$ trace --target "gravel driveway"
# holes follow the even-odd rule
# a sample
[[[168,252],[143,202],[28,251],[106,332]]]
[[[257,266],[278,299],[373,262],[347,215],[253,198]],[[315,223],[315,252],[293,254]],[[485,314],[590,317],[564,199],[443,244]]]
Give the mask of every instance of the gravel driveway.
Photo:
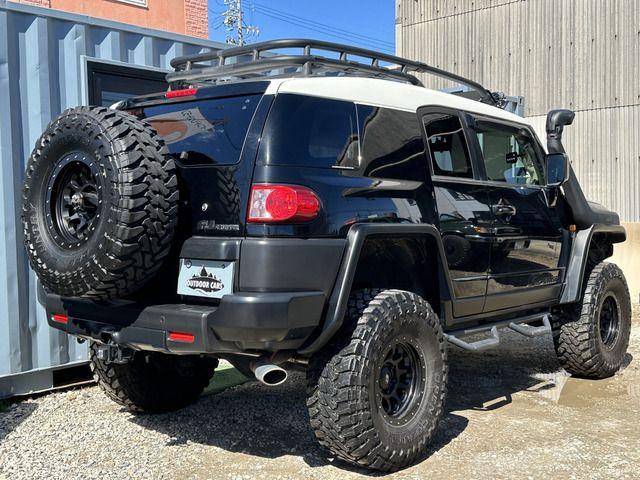
[[[294,372],[290,382],[271,389],[252,381],[220,393],[203,396],[197,404],[174,414],[134,416],[121,410],[95,387],[56,393],[13,404],[0,416],[0,479],[65,479],[122,478],[151,479],[177,478],[212,479],[349,479],[376,476],[327,458],[316,443],[306,421],[304,374]],[[483,354],[472,354],[451,348],[450,391],[446,415],[427,459],[418,465],[387,477],[392,479],[547,478],[638,478],[640,465],[640,327],[636,314],[627,369],[612,379],[595,382],[570,378],[559,371],[549,336],[532,342],[510,334],[503,348]]]

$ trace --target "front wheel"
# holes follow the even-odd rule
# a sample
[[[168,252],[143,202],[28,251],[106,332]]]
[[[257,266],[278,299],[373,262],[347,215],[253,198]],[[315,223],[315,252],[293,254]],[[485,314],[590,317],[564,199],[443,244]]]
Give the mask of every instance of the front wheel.
[[[558,308],[553,313],[553,334],[556,353],[561,364],[567,372],[580,377],[599,379],[611,376],[622,367],[628,346],[631,327],[631,302],[625,277],[619,267],[612,263],[602,262],[594,267],[587,280],[582,301]]]
[[[448,374],[446,344],[438,317],[426,301],[414,293],[394,290],[380,292],[365,290],[352,295],[343,328],[323,351],[311,358],[308,371],[308,406],[312,428],[319,442],[337,456],[353,464],[377,470],[392,471],[411,465],[424,455],[427,444],[431,441],[443,412]]]

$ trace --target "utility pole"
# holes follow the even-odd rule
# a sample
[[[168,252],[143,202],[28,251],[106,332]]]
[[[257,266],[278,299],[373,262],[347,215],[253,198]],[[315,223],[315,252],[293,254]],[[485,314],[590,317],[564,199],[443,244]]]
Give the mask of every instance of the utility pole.
[[[244,45],[247,38],[258,35],[259,31],[258,27],[247,25],[244,23],[243,14],[243,9],[242,0],[224,0],[224,2],[227,7],[227,11],[223,13],[224,20],[223,21],[227,31],[226,41],[228,44],[239,45]]]

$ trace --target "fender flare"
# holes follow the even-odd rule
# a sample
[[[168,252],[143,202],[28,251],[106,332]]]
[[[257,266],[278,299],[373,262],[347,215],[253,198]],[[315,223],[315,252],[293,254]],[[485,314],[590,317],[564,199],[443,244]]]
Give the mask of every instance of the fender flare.
[[[624,227],[620,225],[613,225],[595,224],[588,228],[577,232],[573,241],[569,261],[565,278],[565,284],[559,304],[573,303],[580,300],[588,258],[588,254],[593,236],[596,234],[604,233],[611,234],[614,238],[613,244],[626,241],[626,231]]]
[[[339,271],[330,296],[328,300],[320,333],[316,335],[311,343],[305,346],[298,352],[302,355],[309,355],[318,351],[329,341],[342,325],[362,248],[367,238],[373,236],[392,236],[397,235],[423,237],[431,237],[437,246],[438,253],[439,277],[442,299],[451,299],[453,288],[449,274],[443,245],[439,230],[433,224],[372,224],[360,223],[352,226],[349,230],[347,236],[347,243]]]

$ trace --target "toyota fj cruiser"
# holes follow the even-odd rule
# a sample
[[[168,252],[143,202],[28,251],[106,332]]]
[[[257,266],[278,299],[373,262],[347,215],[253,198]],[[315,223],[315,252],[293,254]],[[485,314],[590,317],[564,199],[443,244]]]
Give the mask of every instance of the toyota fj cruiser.
[[[548,113],[546,150],[527,120],[499,108],[501,97],[472,81],[418,62],[356,48],[310,40],[281,40],[173,59],[168,92],[125,100],[111,108],[81,107],[66,110],[45,129],[27,164],[22,213],[26,250],[40,283],[40,301],[45,305],[50,326],[91,342],[92,369],[106,395],[135,412],[159,412],[180,408],[196,400],[209,381],[220,357],[269,385],[283,382],[291,365],[307,369],[307,404],[312,428],[320,443],[347,462],[379,470],[399,469],[421,459],[439,424],[447,391],[447,344],[475,352],[499,346],[502,328],[530,337],[551,333],[561,365],[572,374],[593,379],[611,376],[622,366],[630,332],[630,299],[624,276],[618,266],[604,261],[626,234],[616,214],[586,200],[560,143],[564,125],[572,124],[574,113],[560,109]],[[443,77],[468,87],[467,98],[423,88],[414,72]]]

